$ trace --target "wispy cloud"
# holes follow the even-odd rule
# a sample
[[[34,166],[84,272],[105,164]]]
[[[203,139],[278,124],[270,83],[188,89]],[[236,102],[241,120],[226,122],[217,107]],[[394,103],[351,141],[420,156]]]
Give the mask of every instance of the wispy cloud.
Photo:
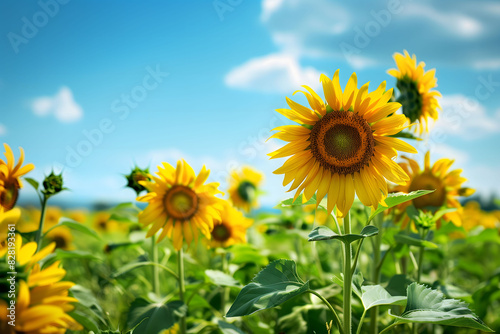
[[[83,117],[83,111],[80,105],[75,102],[72,91],[67,87],[63,86],[53,97],[47,96],[35,98],[31,105],[34,114],[38,116],[44,116],[53,115],[58,121],[68,123],[77,121]]]
[[[7,133],[7,129],[5,125],[0,123],[0,136],[5,136]]]
[[[226,85],[233,88],[265,92],[280,93],[288,93],[297,89],[306,84],[314,88],[319,88],[319,77],[320,73],[315,69],[311,67],[301,67],[297,59],[290,55],[282,54],[272,54],[262,57],[254,58],[239,66],[233,69],[226,75],[225,80]]]

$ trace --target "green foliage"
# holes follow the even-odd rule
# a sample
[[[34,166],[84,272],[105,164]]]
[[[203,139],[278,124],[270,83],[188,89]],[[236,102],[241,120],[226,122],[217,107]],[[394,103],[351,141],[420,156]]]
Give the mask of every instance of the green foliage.
[[[494,331],[487,326],[469,309],[467,304],[461,301],[453,299],[445,299],[445,296],[440,292],[416,283],[412,283],[408,288],[407,293],[407,305],[403,313],[400,316],[392,315],[396,318],[395,323],[428,323],[451,326],[466,327],[488,332]]]
[[[161,331],[172,327],[178,322],[180,318],[186,314],[187,306],[180,301],[176,301],[165,303],[149,303],[146,299],[138,298],[131,305],[129,312],[127,324],[130,329],[135,327],[134,334],[157,334]]]
[[[227,313],[226,317],[232,317],[249,315],[255,312],[277,306],[301,294],[309,289],[309,283],[301,280],[297,273],[296,262],[283,259],[272,262],[257,275],[252,282],[243,288]]]
[[[314,229],[309,235],[308,241],[320,241],[327,240],[336,239],[344,243],[351,243],[360,239],[373,236],[378,234],[378,228],[372,225],[368,225],[363,228],[360,234],[350,234],[340,235],[336,233],[327,227],[325,226],[321,226]]]

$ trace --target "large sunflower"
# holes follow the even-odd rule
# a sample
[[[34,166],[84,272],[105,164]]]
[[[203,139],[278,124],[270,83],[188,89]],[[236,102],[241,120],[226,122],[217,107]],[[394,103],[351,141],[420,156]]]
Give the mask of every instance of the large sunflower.
[[[15,160],[12,150],[8,144],[4,143],[6,162],[0,158],[0,211],[2,210],[7,211],[13,208],[17,200],[19,193],[19,189],[23,186],[20,177],[26,174],[34,168],[34,165],[30,163],[24,166],[22,166],[24,159],[24,152],[22,148],[20,148],[20,156],[16,165]]]
[[[225,248],[235,244],[239,244],[246,243],[246,230],[253,224],[253,220],[247,218],[239,211],[232,206],[229,202],[224,201],[220,220],[214,220],[214,227],[211,233],[210,245],[212,248],[221,247]]]
[[[388,74],[397,78],[397,87],[400,93],[397,101],[402,104],[403,113],[408,119],[412,125],[412,129],[418,129],[420,135],[424,130],[428,132],[428,125],[429,119],[438,120],[438,109],[441,109],[437,97],[442,97],[439,92],[431,89],[437,87],[437,80],[435,77],[435,69],[424,71],[425,63],[421,62],[417,64],[417,60],[414,54],[411,58],[409,54],[405,49],[404,54],[396,53],[393,56],[398,68],[388,70]]]
[[[139,215],[139,222],[145,226],[152,225],[146,237],[151,237],[163,228],[162,232],[158,238],[158,242],[167,236],[172,239],[175,250],[181,250],[184,238],[189,246],[193,240],[198,240],[199,230],[208,239],[210,239],[215,220],[220,220],[221,199],[214,196],[222,192],[217,189],[218,183],[205,183],[210,173],[204,166],[197,177],[189,164],[183,160],[177,162],[177,169],[166,163],[158,167],[157,177],[153,176],[151,181],[140,181],[140,184],[144,185],[149,192],[145,195],[137,198],[138,201],[147,202],[148,206]]]
[[[282,126],[275,129],[280,131],[271,136],[290,143],[270,154],[271,159],[290,156],[283,166],[274,171],[275,174],[285,174],[283,185],[293,182],[289,191],[296,189],[295,198],[304,191],[303,201],[310,199],[317,190],[317,203],[328,193],[327,210],[330,214],[336,205],[339,217],[343,217],[353,204],[355,193],[366,206],[376,207],[387,195],[387,180],[403,185],[409,179],[405,172],[391,159],[397,156],[397,150],[413,153],[417,152],[413,147],[400,139],[389,137],[405,127],[406,119],[404,115],[396,115],[395,111],[402,105],[389,101],[392,95],[392,89],[386,91],[386,82],[382,83],[375,91],[368,93],[368,82],[358,90],[356,73],[352,74],[343,93],[339,83],[339,71],[337,70],[332,80],[325,75],[321,76],[326,103],[309,87],[303,86],[307,91],[301,91],[307,98],[310,108],[301,105],[287,98],[287,102],[291,109],[278,109],[277,111],[298,124]]]
[[[228,191],[231,202],[238,208],[240,208],[248,212],[253,208],[258,207],[257,197],[258,193],[258,189],[264,177],[263,174],[252,168],[244,165],[240,170],[234,170],[231,174],[229,181],[229,187]]]
[[[446,221],[450,221],[457,226],[462,226],[462,218],[463,208],[457,198],[461,196],[471,196],[475,191],[474,189],[462,187],[462,184],[468,180],[461,176],[462,169],[449,170],[454,161],[446,158],[440,159],[435,162],[433,166],[430,165],[430,152],[428,151],[425,156],[424,163],[424,170],[421,170],[418,164],[415,160],[406,157],[402,157],[406,160],[399,165],[410,175],[410,182],[405,185],[394,186],[394,191],[407,193],[418,190],[435,190],[434,192],[414,199],[410,202],[406,202],[398,206],[398,210],[403,213],[407,206],[412,204],[418,209],[426,210],[440,208],[444,206],[448,208],[455,208],[458,210],[447,213],[442,217]],[[438,229],[440,226],[441,221],[438,221]]]

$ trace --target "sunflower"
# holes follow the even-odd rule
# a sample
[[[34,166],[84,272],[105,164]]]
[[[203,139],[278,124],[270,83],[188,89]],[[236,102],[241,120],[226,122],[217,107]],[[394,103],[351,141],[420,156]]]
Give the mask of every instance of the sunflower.
[[[469,231],[478,226],[482,226],[486,229],[493,229],[499,227],[499,220],[494,212],[487,212],[482,210],[480,204],[475,201],[469,201],[464,205],[463,209],[462,220],[463,226],[466,231]]]
[[[28,211],[27,218],[20,221],[17,228],[19,232],[23,233],[27,233],[32,232],[38,230],[40,222],[41,214],[41,210],[34,208],[29,208]],[[44,220],[44,232],[56,225],[62,217],[62,211],[59,207],[51,206],[46,208]]]
[[[339,69],[331,80],[325,75],[321,76],[326,103],[308,86],[302,86],[308,91],[301,91],[307,98],[310,108],[301,105],[287,98],[287,102],[291,109],[278,109],[277,111],[298,124],[281,126],[273,130],[280,130],[270,138],[277,138],[290,143],[270,154],[271,159],[291,156],[274,174],[285,174],[283,183],[285,186],[293,181],[289,191],[296,190],[295,200],[303,190],[303,201],[310,199],[316,191],[318,204],[328,193],[327,210],[330,214],[336,205],[339,217],[343,217],[353,204],[355,193],[364,205],[374,207],[380,203],[384,204],[384,199],[387,195],[387,180],[403,185],[409,178],[403,170],[391,159],[397,156],[397,150],[416,154],[414,147],[399,139],[390,137],[405,127],[406,119],[404,115],[396,115],[395,112],[401,105],[395,102],[389,102],[393,89],[386,91],[386,82],[382,83],[375,91],[368,93],[368,82],[358,90],[356,73],[352,74],[343,93],[339,83]]]
[[[60,226],[52,230],[46,234],[46,236],[49,241],[49,242],[53,242],[56,244],[56,248],[59,248],[65,250],[69,250],[73,248],[72,244],[73,240],[73,236],[70,230],[64,226]]]
[[[8,144],[4,143],[6,162],[0,158],[0,210],[8,211],[13,208],[17,200],[19,193],[19,189],[22,188],[22,183],[20,177],[34,169],[34,165],[30,163],[24,166],[22,166],[24,159],[24,152],[22,148],[20,148],[20,156],[16,165],[15,160],[12,150]]]
[[[230,199],[233,205],[248,212],[253,208],[257,208],[258,206],[257,198],[259,185],[262,183],[264,177],[263,174],[248,166],[243,166],[240,171],[236,170],[232,171],[229,181],[229,187],[228,191]]]
[[[462,171],[460,168],[449,172],[449,170],[454,161],[446,158],[440,159],[435,162],[433,166],[430,165],[430,152],[428,151],[425,156],[424,163],[424,170],[421,170],[418,164],[415,160],[406,157],[402,157],[406,160],[399,164],[411,178],[408,184],[394,187],[393,191],[407,193],[418,190],[434,190],[434,192],[414,199],[410,202],[406,202],[398,206],[398,210],[403,213],[408,205],[412,204],[418,209],[424,210],[433,209],[444,207],[458,209],[455,211],[446,213],[442,218],[446,221],[450,221],[457,226],[462,226],[462,217],[463,209],[457,197],[462,196],[471,196],[475,191],[474,189],[462,187],[462,184],[467,180],[460,175]],[[441,224],[441,220],[437,222],[438,229]],[[406,226],[407,220],[404,224]]]
[[[214,227],[211,233],[210,247],[213,248],[219,247],[226,248],[235,244],[241,244],[246,243],[246,230],[252,225],[253,221],[245,216],[228,202],[224,201],[222,207],[221,216],[221,220],[214,220]]]
[[[16,225],[19,220],[21,213],[19,208],[15,208],[7,212],[0,211],[0,257],[4,256],[8,249],[7,245],[8,237],[9,239],[9,234],[13,233],[12,226],[16,227]]]
[[[122,231],[126,231],[127,227],[126,224],[122,224],[114,219],[110,219],[112,215],[104,211],[102,212],[98,212],[94,215],[93,224],[94,229],[102,233],[110,233]]]
[[[161,229],[163,229],[157,241],[157,243],[167,236],[172,239],[175,250],[181,250],[184,238],[189,246],[193,240],[198,240],[199,230],[207,239],[211,239],[211,232],[214,227],[214,220],[221,220],[221,199],[214,196],[222,193],[217,189],[218,183],[205,183],[210,173],[204,165],[197,177],[190,165],[182,160],[177,162],[177,169],[166,163],[158,167],[157,177],[152,175],[152,181],[139,181],[149,192],[145,195],[137,198],[138,201],[149,203],[146,209],[139,213],[139,222],[144,226],[152,225],[146,236],[151,237]]]
[[[437,87],[437,80],[435,77],[435,69],[424,71],[425,63],[421,62],[417,64],[417,60],[414,54],[411,58],[409,54],[405,49],[404,54],[395,53],[393,57],[398,68],[388,70],[388,74],[397,78],[397,87],[400,93],[397,101],[402,104],[403,113],[411,123],[414,130],[418,128],[420,135],[424,130],[428,132],[428,125],[429,119],[438,120],[438,109],[441,109],[437,97],[442,97],[439,92],[431,89]]]

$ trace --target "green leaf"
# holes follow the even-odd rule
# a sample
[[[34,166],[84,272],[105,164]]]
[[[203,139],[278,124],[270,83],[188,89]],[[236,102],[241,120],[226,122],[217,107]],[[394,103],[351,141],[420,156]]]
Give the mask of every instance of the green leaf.
[[[182,317],[186,314],[187,307],[182,301],[175,301],[164,304],[160,303],[151,303],[141,298],[137,298],[132,304],[129,311],[127,324],[129,328],[134,328],[134,334],[157,334],[161,331],[171,328]]]
[[[80,232],[93,237],[94,238],[100,240],[100,238],[98,234],[93,230],[81,223],[75,221],[68,218],[63,217],[59,222],[59,223],[55,225],[48,230],[46,231],[44,235],[46,235],[52,230],[59,227],[64,226],[69,228]]]
[[[97,325],[88,315],[81,313],[77,311],[73,311],[68,314],[88,331],[92,331],[95,333],[100,333],[99,329]]]
[[[225,317],[232,317],[248,315],[258,311],[270,308],[275,307],[301,294],[309,289],[309,283],[301,280],[297,273],[295,261],[281,259],[273,262],[263,269],[253,280],[253,281],[242,289]]]
[[[221,320],[219,320],[218,323],[219,329],[221,330],[222,334],[244,334],[239,328],[233,325],[228,323]]]
[[[389,135],[389,137],[399,138],[403,138],[417,140],[422,140],[418,137],[409,132],[401,131],[393,135]]]
[[[373,307],[385,305],[406,305],[406,297],[402,296],[391,296],[382,286],[378,285],[368,285],[366,286],[362,286],[362,295],[361,299],[365,310],[367,310]]]
[[[137,268],[143,267],[146,266],[156,266],[163,269],[172,274],[175,274],[172,270],[165,266],[151,261],[144,261],[142,262],[138,262],[130,263],[121,267],[120,269],[111,275],[112,278],[116,278],[129,272]]]
[[[58,259],[88,259],[93,260],[100,261],[103,260],[99,257],[89,252],[80,250],[71,250],[71,251],[60,249],[56,249],[55,254],[55,258]]]
[[[366,225],[362,230],[360,234],[348,234],[340,235],[325,226],[321,226],[314,229],[309,235],[308,241],[320,241],[333,239],[337,239],[345,243],[351,243],[357,240],[364,238],[373,236],[378,234],[378,228],[372,225]]]
[[[39,185],[39,181],[38,183],[35,179],[27,177],[23,179],[30,184],[36,191],[38,191]]]
[[[236,287],[240,287],[240,283],[236,280],[231,276],[221,271],[217,270],[205,270],[206,275],[213,284],[221,286]]]
[[[278,206],[278,208],[280,207],[295,206],[299,206],[312,204],[316,204],[316,194],[313,195],[311,199],[310,199],[304,203],[302,203],[303,194],[300,194],[295,201],[291,198],[285,200],[281,202]]]
[[[410,235],[403,233],[399,233],[393,236],[396,242],[413,246],[421,247],[425,247],[431,249],[435,249],[439,247],[435,244],[427,240],[421,239],[418,235],[414,234]]]
[[[231,259],[231,263],[236,264],[254,263],[261,267],[266,266],[269,262],[268,258],[260,253],[258,249],[251,245],[247,244],[243,244],[239,245],[235,245],[230,248],[231,253],[233,254],[233,258]]]
[[[400,204],[414,199],[419,197],[433,192],[435,190],[417,190],[419,191],[414,191],[407,194],[405,193],[395,193],[389,194],[385,200],[386,206],[382,206],[380,203],[377,208],[371,215],[368,220],[367,224],[377,215],[382,212],[388,209]]]
[[[490,328],[469,309],[467,304],[461,301],[453,299],[445,299],[445,296],[440,292],[416,283],[412,283],[407,290],[407,304],[404,313],[399,316],[391,315],[396,318],[396,323],[429,323],[443,325],[462,327],[466,327],[489,332],[494,332]]]

